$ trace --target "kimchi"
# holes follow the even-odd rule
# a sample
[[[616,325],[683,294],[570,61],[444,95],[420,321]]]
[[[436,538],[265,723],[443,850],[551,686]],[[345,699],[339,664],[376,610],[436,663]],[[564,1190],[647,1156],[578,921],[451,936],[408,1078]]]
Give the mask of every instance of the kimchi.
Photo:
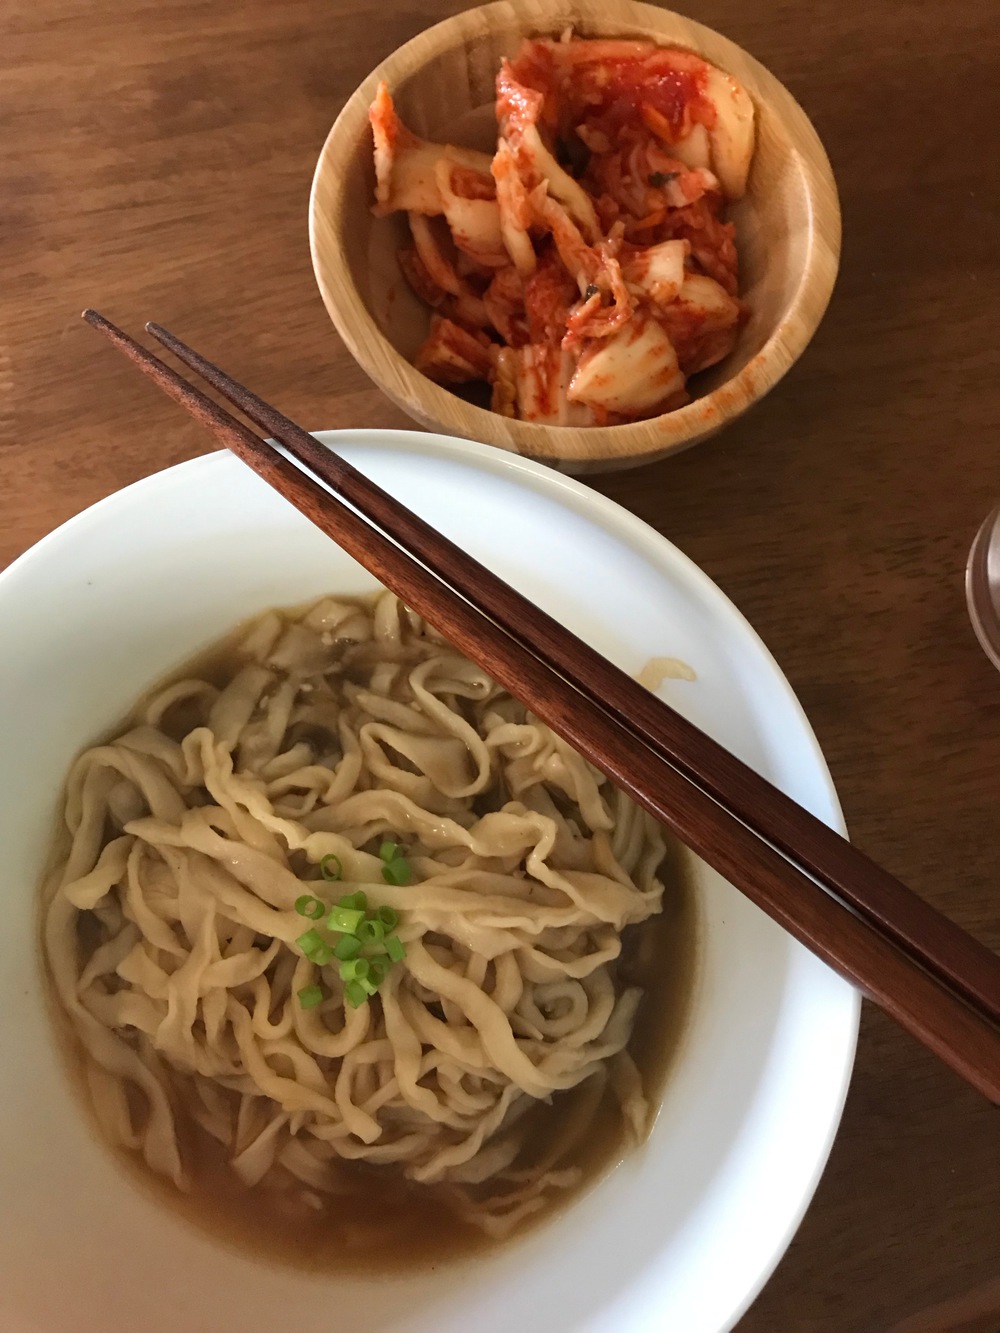
[[[376,178],[375,214],[406,212],[412,241],[399,252],[400,273],[433,313],[429,335],[414,361],[419,370],[443,385],[483,381],[491,387],[493,410],[516,419],[556,425],[612,425],[658,415],[690,402],[689,378],[730,355],[748,311],[739,298],[739,270],[734,228],[725,210],[745,192],[754,149],[754,108],[745,90],[729,75],[689,52],[631,40],[583,40],[566,33],[561,40],[526,40],[513,60],[503,60],[496,81],[497,144],[493,155],[419,138],[401,123],[384,82],[371,108]]]

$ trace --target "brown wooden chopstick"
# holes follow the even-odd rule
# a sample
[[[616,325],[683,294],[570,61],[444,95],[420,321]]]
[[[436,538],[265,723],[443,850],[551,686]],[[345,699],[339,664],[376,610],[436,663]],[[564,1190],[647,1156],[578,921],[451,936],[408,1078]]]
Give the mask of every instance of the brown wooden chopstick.
[[[396,543],[358,515],[141,346],[93,311],[84,316],[236,454],[471,658],[475,660],[688,845],[821,958],[857,984],[913,1034],[993,1101],[1000,1102],[1000,1030],[988,1015],[927,970],[877,929],[834,898],[660,753],[503,628],[461,597]]]
[[[417,558],[514,637],[529,637],[534,652],[629,730],[689,776],[736,816],[874,924],[891,940],[990,1017],[1000,1021],[1000,958],[826,825],[492,573],[304,430],[158,324],[146,323],[149,332],[332,489],[385,532],[393,533]]]

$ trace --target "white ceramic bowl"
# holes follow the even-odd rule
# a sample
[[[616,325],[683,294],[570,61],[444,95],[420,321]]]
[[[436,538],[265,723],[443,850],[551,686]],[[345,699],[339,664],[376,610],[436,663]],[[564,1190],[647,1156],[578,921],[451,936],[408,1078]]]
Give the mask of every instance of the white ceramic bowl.
[[[43,1003],[34,929],[34,897],[64,771],[77,749],[118,718],[141,688],[249,614],[270,604],[298,602],[331,589],[363,591],[370,577],[231,456],[216,454],[172,468],[114,495],[50,535],[0,577],[0,846],[3,850],[4,913],[0,939],[0,1326],[8,1333],[221,1333],[396,1331],[403,1333],[570,1333],[714,1333],[732,1326],[774,1268],[812,1195],[837,1126],[852,1064],[859,1012],[856,994],[713,874],[700,875],[703,946],[693,1015],[649,1143],[548,1226],[484,1259],[394,1280],[309,1276],[246,1257],[193,1229],[135,1185],[90,1134],[54,1051]],[[630,672],[656,654],[679,657],[696,669],[697,681],[667,681],[664,697],[821,817],[839,828],[841,819],[829,776],[808,724],[774,661],[732,605],[686,558],[635,518],[577,483],[499,451],[428,435],[362,432],[321,437]]]

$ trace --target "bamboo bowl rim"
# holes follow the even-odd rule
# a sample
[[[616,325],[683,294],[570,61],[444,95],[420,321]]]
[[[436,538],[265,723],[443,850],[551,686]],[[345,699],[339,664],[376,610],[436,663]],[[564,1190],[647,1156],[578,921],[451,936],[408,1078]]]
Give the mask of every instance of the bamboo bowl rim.
[[[474,439],[556,466],[569,463],[571,469],[634,466],[689,447],[728,424],[771,390],[805,350],[825,312],[838,274],[842,220],[834,175],[822,142],[802,107],[770,71],[741,47],[714,30],[674,12],[631,0],[497,0],[442,20],[395,50],[365,78],[344,106],[329,132],[316,165],[309,201],[309,239],[314,272],[327,312],[352,356],[382,391],[407,413],[429,427]],[[803,181],[808,214],[801,275],[779,320],[757,352],[737,372],[685,406],[646,420],[606,427],[567,427],[512,420],[465,401],[417,371],[383,334],[357,287],[338,221],[360,140],[370,134],[368,112],[379,82],[385,79],[391,91],[429,62],[492,30],[520,30],[525,36],[557,32],[569,24],[586,26],[589,21],[622,33],[688,49],[740,79],[758,107],[763,102],[781,122],[792,145],[793,162]]]

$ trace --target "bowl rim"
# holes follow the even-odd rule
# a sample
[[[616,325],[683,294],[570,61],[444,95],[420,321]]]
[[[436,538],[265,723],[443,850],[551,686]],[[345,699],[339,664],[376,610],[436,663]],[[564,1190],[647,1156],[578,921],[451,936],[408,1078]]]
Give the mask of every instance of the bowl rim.
[[[681,450],[723,427],[768,393],[802,354],[823,318],[837,278],[842,232],[838,191],[829,158],[806,112],[774,74],[729,38],[676,12],[628,0],[537,0],[497,0],[443,19],[393,51],[365,78],[341,109],[323,144],[313,176],[308,211],[312,268],[327,312],[352,356],[380,389],[400,408],[429,429],[450,431],[552,464],[638,465]],[[559,427],[511,420],[465,401],[417,371],[383,334],[357,289],[339,229],[326,225],[319,202],[320,191],[332,188],[335,205],[343,199],[343,179],[360,134],[367,132],[368,110],[380,80],[393,87],[400,76],[455,47],[455,32],[473,34],[516,19],[538,31],[541,26],[557,30],[569,21],[607,20],[613,14],[651,39],[684,47],[744,79],[749,73],[757,96],[763,95],[795,135],[792,156],[804,182],[809,217],[802,274],[783,315],[763,345],[733,377],[679,409],[645,420],[609,427]]]

